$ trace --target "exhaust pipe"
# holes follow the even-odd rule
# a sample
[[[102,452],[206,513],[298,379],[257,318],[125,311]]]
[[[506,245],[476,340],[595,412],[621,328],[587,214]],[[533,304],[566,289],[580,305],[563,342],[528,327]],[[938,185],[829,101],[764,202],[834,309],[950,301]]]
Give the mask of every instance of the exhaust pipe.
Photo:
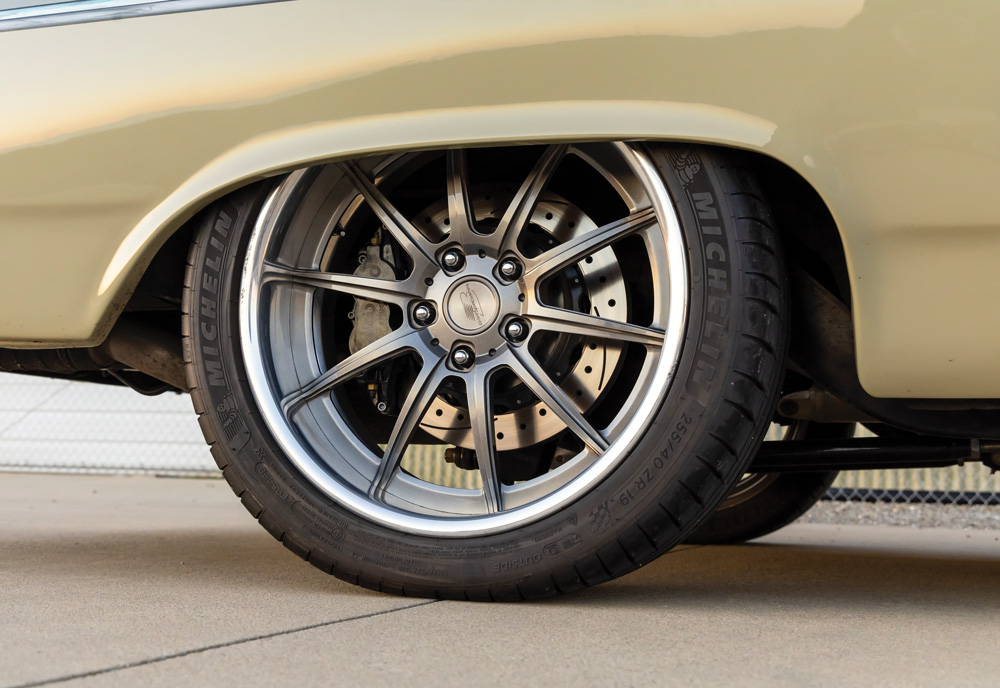
[[[121,318],[103,344],[93,350],[99,357],[113,360],[171,385],[185,392],[191,392],[186,380],[180,337],[151,325],[141,325],[133,320]]]
[[[80,373],[106,371],[114,374],[113,367],[119,364],[141,372],[184,392],[191,392],[186,380],[180,335],[153,324],[128,317],[121,317],[103,344],[92,348],[31,349],[12,349],[0,348],[0,371],[19,373],[64,376]]]

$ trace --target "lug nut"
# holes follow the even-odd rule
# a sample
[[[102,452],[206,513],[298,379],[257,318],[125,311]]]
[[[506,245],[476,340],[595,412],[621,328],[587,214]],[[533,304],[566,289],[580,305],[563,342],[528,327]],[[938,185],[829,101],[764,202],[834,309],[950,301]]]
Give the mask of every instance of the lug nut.
[[[505,328],[506,337],[513,342],[519,342],[524,340],[528,333],[528,326],[526,322],[519,319],[513,319],[508,322]]]
[[[442,263],[445,268],[451,270],[457,269],[462,265],[463,259],[462,253],[456,249],[448,249],[442,256]]]
[[[462,346],[457,348],[453,351],[451,359],[454,366],[460,369],[468,368],[472,363],[474,359],[474,352],[467,347]]]
[[[508,258],[500,262],[499,268],[499,272],[501,276],[509,280],[513,280],[519,277],[521,272],[521,266],[519,262],[512,258]]]
[[[433,306],[428,303],[420,303],[413,309],[413,317],[416,322],[421,325],[426,325],[433,321],[435,315]]]

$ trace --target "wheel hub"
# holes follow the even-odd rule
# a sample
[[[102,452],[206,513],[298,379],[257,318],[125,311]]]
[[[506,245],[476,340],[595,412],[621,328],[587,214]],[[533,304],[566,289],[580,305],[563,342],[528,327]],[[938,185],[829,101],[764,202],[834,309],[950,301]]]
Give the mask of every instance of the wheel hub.
[[[429,330],[442,348],[449,349],[462,341],[473,345],[479,360],[492,358],[511,345],[502,330],[511,317],[522,315],[522,294],[520,282],[507,282],[502,259],[470,253],[461,271],[453,275],[443,271],[435,276],[426,296],[440,303],[444,315]],[[521,387],[519,393],[509,394],[511,411],[497,414],[494,421],[497,451],[520,450],[548,439],[565,429],[558,416]],[[621,346],[607,339],[581,342],[575,362],[557,378],[561,387],[582,411],[589,409],[601,395],[620,358]],[[628,316],[628,301],[620,266],[611,249],[603,249],[578,266],[577,287],[590,298],[594,314],[622,320]],[[549,240],[563,242],[595,228],[596,224],[578,208],[555,194],[546,193],[530,220],[541,232],[543,247]],[[434,399],[419,427],[446,443],[468,449],[474,446],[468,411],[440,395]],[[482,226],[502,213],[511,199],[496,188],[485,188],[471,198],[476,220]],[[448,208],[446,200],[426,209],[424,230],[433,235],[447,235]],[[489,322],[484,328],[475,317],[466,315],[466,304],[475,300]],[[498,299],[494,316],[490,296]]]
[[[437,272],[429,281],[425,294],[426,300],[435,305],[440,315],[427,328],[433,346],[444,353],[459,345],[468,345],[475,351],[477,359],[501,351],[507,343],[498,325],[506,317],[519,314],[521,309],[521,289],[517,283],[505,284],[493,276],[497,259],[487,256],[469,255],[459,273],[451,274],[444,270]]]
[[[456,282],[445,296],[445,315],[450,325],[460,334],[477,334],[489,328],[496,320],[499,313],[500,300],[496,289],[484,279],[477,277],[471,277]]]

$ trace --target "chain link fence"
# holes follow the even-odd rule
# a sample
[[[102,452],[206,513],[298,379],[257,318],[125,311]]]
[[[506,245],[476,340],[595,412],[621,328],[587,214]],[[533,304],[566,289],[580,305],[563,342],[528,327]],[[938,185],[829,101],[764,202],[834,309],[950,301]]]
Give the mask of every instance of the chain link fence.
[[[126,472],[200,476],[216,476],[217,468],[199,429],[188,395],[168,394],[155,397],[145,397],[123,387],[57,380],[31,376],[0,374],[0,469],[67,472],[116,473]]]
[[[0,470],[19,470],[102,473],[142,473],[216,478],[219,474],[201,434],[188,396],[176,393],[146,398],[126,388],[0,373]],[[843,471],[827,495],[827,499],[838,501],[932,504],[1000,505],[1000,476],[978,463],[958,467],[911,470]],[[438,484],[475,488],[480,485],[478,472],[461,470],[442,460],[440,447],[427,445],[410,448],[402,466],[417,476]]]
[[[968,464],[961,467],[867,471],[845,471],[840,473],[825,498],[836,501],[847,501],[925,504],[982,505],[1000,506],[1000,475],[981,464]]]

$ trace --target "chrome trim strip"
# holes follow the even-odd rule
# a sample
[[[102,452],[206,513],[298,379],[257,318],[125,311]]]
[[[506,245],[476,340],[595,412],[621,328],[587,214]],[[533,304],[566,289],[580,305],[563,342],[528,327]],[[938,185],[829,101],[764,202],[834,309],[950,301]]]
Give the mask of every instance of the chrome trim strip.
[[[292,0],[77,0],[75,1],[0,10],[0,32],[11,31],[148,16],[279,2],[287,2]]]

